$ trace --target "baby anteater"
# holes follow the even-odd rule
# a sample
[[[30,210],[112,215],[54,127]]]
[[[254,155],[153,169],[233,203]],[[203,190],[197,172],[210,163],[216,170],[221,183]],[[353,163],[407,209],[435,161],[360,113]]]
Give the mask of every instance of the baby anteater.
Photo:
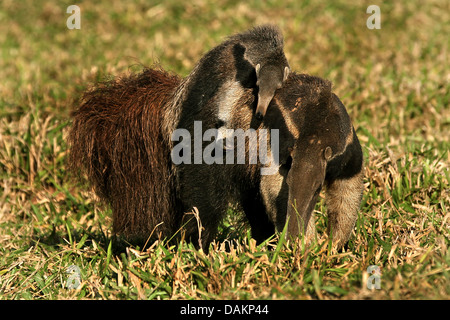
[[[280,31],[277,27],[270,25],[264,25],[255,28],[243,33],[238,34],[231,38],[240,43],[247,49],[244,56],[254,66],[256,75],[256,85],[258,88],[258,98],[257,107],[255,113],[256,118],[260,120],[264,117],[267,109],[277,89],[281,88],[283,82],[287,79],[290,70],[289,65],[283,50],[283,37]]]
[[[282,34],[278,27],[271,25],[262,25],[230,37],[222,43],[212,49],[203,56],[189,76],[185,85],[191,94],[183,99],[185,105],[196,105],[200,110],[212,100],[216,100],[214,113],[217,118],[218,122],[224,123],[226,127],[229,122],[232,110],[244,89],[253,88],[257,103],[255,113],[256,118],[260,120],[265,116],[267,108],[276,92],[288,77],[290,68],[283,50],[284,43]]]

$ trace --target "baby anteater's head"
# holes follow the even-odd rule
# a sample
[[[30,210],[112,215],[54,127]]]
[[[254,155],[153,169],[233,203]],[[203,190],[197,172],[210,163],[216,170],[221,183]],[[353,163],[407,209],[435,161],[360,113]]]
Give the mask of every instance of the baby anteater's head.
[[[255,68],[257,79],[256,85],[258,86],[258,100],[255,115],[258,120],[262,120],[272,99],[274,95],[276,90],[282,87],[283,83],[287,78],[289,74],[290,70],[288,66],[283,63],[279,64],[270,64],[262,65],[258,63]]]

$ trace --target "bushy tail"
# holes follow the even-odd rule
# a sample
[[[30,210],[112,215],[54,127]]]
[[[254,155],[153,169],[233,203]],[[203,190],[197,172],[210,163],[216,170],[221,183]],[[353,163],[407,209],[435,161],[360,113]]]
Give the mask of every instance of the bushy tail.
[[[146,69],[138,74],[134,74],[101,83],[93,89],[85,93],[78,108],[73,112],[73,124],[69,136],[70,153],[69,158],[70,167],[76,172],[86,175],[98,196],[112,207],[113,215],[113,229],[115,233],[121,234],[134,241],[145,241],[152,232],[156,235],[168,236],[179,227],[176,222],[182,219],[177,217],[175,183],[171,168],[170,150],[161,134],[161,118],[164,107],[170,100],[174,91],[180,82],[179,78],[160,69]]]

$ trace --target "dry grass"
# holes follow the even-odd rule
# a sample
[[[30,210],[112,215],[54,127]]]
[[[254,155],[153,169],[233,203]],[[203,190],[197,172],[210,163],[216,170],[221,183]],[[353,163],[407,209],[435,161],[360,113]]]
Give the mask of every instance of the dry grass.
[[[450,8],[447,1],[436,1],[399,3],[363,2],[356,5],[349,1],[302,3],[298,1],[271,2],[197,1],[187,4],[172,0],[151,4],[147,2],[101,1],[91,5],[82,4],[82,30],[68,30],[65,26],[67,3],[52,1],[5,1],[0,6],[0,156],[0,298],[5,299],[407,299],[448,299],[450,295],[450,254],[448,250],[450,222],[450,153],[450,77],[448,61],[450,25]],[[203,53],[230,34],[263,22],[278,22],[285,34],[286,54],[293,69],[329,79],[351,115],[363,146],[366,159],[365,191],[360,217],[347,249],[338,253],[329,250],[327,239],[321,236],[312,248],[305,250],[301,245],[272,241],[257,248],[233,211],[222,227],[219,241],[208,256],[186,244],[173,248],[164,243],[154,243],[144,250],[129,247],[123,252],[112,251],[110,245],[110,211],[98,206],[91,194],[70,178],[65,166],[67,151],[65,136],[68,127],[70,106],[83,89],[94,80],[140,68],[138,62],[148,66],[156,60],[168,69],[185,76]],[[373,31],[366,28],[366,6],[379,3],[381,9],[382,29]],[[76,290],[65,289],[66,268],[73,264],[78,265],[82,273],[82,286]],[[381,289],[369,291],[366,287],[368,265],[381,267]],[[326,229],[325,206],[322,201],[316,206],[319,235]]]

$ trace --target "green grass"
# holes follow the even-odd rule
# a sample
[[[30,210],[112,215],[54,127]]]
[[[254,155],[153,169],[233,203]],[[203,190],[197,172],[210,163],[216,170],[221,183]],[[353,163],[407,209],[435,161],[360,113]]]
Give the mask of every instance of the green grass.
[[[94,4],[81,3],[81,30],[67,30],[66,25],[68,1],[3,1],[0,5],[0,211],[0,299],[448,299],[450,295],[450,196],[449,192],[450,138],[450,78],[448,61],[450,25],[450,4],[446,1],[410,1],[406,3],[328,1],[195,1],[191,5],[176,1],[146,2],[98,1]],[[159,62],[165,68],[185,76],[205,52],[231,34],[265,22],[277,22],[285,34],[285,51],[293,70],[328,78],[348,110],[363,146],[365,158],[365,191],[358,221],[347,249],[341,252],[331,251],[325,235],[327,221],[325,203],[321,200],[316,207],[318,240],[311,248],[303,248],[300,243],[277,242],[277,238],[257,247],[238,215],[231,209],[208,256],[185,243],[175,247],[159,241],[143,249],[130,246],[122,251],[111,250],[111,211],[99,205],[96,198],[69,174],[66,168],[67,147],[66,142],[72,104],[84,89],[95,81]],[[377,3],[381,10],[381,30],[366,29],[366,7]],[[77,265],[81,271],[82,284],[77,290],[65,289],[67,267]],[[370,264],[381,267],[381,290],[371,290],[365,288]]]

